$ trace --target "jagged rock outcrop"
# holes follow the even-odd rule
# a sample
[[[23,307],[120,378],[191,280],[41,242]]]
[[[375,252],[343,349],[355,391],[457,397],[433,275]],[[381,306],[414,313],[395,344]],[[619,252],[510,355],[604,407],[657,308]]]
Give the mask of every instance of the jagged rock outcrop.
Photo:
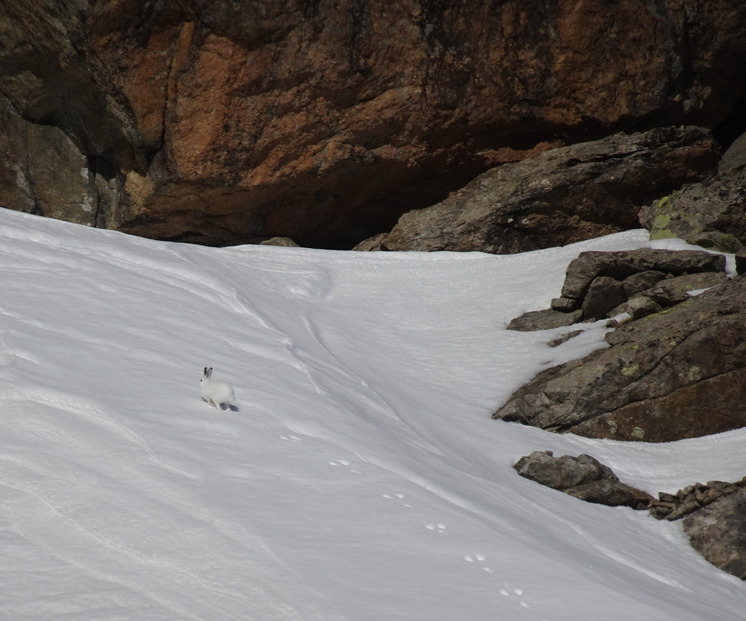
[[[582,300],[596,278],[604,276],[618,279],[635,278],[634,283],[642,276],[656,280],[656,275],[648,273],[653,272],[675,276],[706,272],[723,272],[725,268],[725,259],[722,255],[699,251],[672,251],[645,248],[637,250],[614,252],[605,252],[591,251],[582,253],[568,265],[565,281],[560,296],[565,299],[573,300],[577,303]]]
[[[643,491],[622,483],[609,467],[602,464],[590,455],[583,454],[576,457],[568,456],[554,457],[551,451],[540,452],[536,451],[527,456],[522,457],[514,466],[519,475],[544,485],[563,492],[585,501],[612,506],[628,506],[636,509],[647,508],[653,497]]]
[[[202,0],[114,1],[42,0],[4,3],[0,7],[0,92],[7,110],[0,132],[5,169],[0,170],[0,202],[11,208],[50,214],[47,204],[68,205],[52,215],[153,237],[221,244],[287,235],[306,245],[345,245],[390,228],[404,211],[433,204],[483,170],[547,148],[644,126],[692,124],[713,128],[742,114],[737,104],[745,88],[746,6],[733,0],[640,2],[588,0],[572,3],[515,0],[486,2],[410,0],[394,3],[363,0],[229,3]],[[71,164],[58,170],[61,197],[44,193],[49,181],[43,177],[62,158]],[[49,149],[39,146],[29,167],[27,134],[49,132]],[[60,132],[70,139],[67,156],[54,151]]]
[[[24,211],[40,215],[60,218],[86,225],[95,225],[98,208],[96,186],[89,172],[87,160],[67,135],[59,128],[28,123],[19,116],[7,100],[0,98],[0,161],[0,205],[12,205]],[[18,156],[25,152],[24,158]]]
[[[640,211],[640,222],[650,231],[652,239],[677,237],[699,246],[708,247],[727,252],[736,252],[746,244],[746,158],[736,166],[736,156],[730,158],[730,162],[724,157],[727,167],[721,166],[721,171],[716,178],[693,184],[653,202]]]
[[[511,323],[515,329],[544,329],[558,323],[558,316],[582,318],[595,288],[604,289],[608,280],[615,283],[595,302],[604,313],[622,293],[630,298],[608,314],[627,313],[633,321],[606,336],[609,348],[543,372],[513,395],[494,417],[530,424],[552,430],[625,440],[668,441],[714,433],[746,425],[746,277],[724,278],[724,256],[696,251],[675,252],[645,249],[635,251],[582,253],[569,265],[561,297],[551,302],[553,308],[526,314]],[[660,492],[657,499],[619,483],[615,473],[590,456],[554,458],[550,452],[535,452],[514,464],[518,474],[588,501],[646,509],[657,519],[682,520],[691,543],[711,564],[746,580],[746,477],[737,482],[713,481],[692,484],[674,493]],[[574,335],[575,330],[551,341],[549,346],[559,346]],[[645,309],[638,319],[635,311]]]
[[[657,312],[689,299],[691,291],[699,291],[719,284],[725,277],[726,260],[724,256],[703,251],[673,251],[653,249],[640,249],[620,252],[583,252],[569,264],[560,297],[552,300],[550,309],[528,312],[510,322],[508,329],[525,331],[549,329],[626,313],[634,320]]]
[[[718,167],[718,174],[724,177],[732,173],[736,173],[746,169],[746,132],[734,141],[723,155]]]
[[[735,492],[725,496],[686,517],[682,523],[692,546],[696,549],[712,564],[746,581],[746,488],[740,488]]]
[[[529,311],[511,320],[507,327],[510,330],[523,331],[545,330],[568,326],[582,321],[583,317],[583,313],[581,309],[567,311],[550,308],[533,311]]]
[[[618,134],[608,138],[550,150],[519,162],[506,164],[489,170],[439,204],[404,214],[389,234],[380,242],[384,249],[427,251],[442,250],[512,253],[565,244],[636,227],[640,207],[688,181],[697,180],[716,165],[720,153],[708,132],[698,128],[674,128],[670,127],[630,135]]]
[[[543,371],[513,395],[493,416],[560,432],[570,432],[585,436],[658,442],[702,436],[746,426],[746,277],[730,279],[664,311],[625,324],[605,336],[608,346],[585,357]]]
[[[623,483],[610,468],[589,455],[554,457],[551,451],[536,451],[519,459],[513,467],[520,476],[589,502],[613,506],[625,506],[638,510],[649,510],[653,517],[671,521],[681,519],[691,544],[711,563],[729,573],[746,580],[746,477],[737,482],[711,481],[706,484],[697,483],[671,494],[660,491],[658,501],[646,492]]]
[[[657,200],[641,209],[640,221],[651,233],[651,238],[678,237],[694,244],[727,252],[737,252],[746,245],[746,163],[746,134],[742,134],[724,154],[719,164],[717,177],[693,184]]]
[[[290,238],[286,237],[274,237],[269,239],[268,239],[261,242],[262,245],[268,245],[288,247],[298,247],[298,245],[295,241]]]
[[[729,495],[746,488],[746,477],[735,482],[717,481],[709,481],[705,484],[697,483],[690,485],[673,493],[659,492],[657,500],[653,500],[649,505],[649,509],[652,516],[658,519],[665,519],[671,521],[680,519]]]

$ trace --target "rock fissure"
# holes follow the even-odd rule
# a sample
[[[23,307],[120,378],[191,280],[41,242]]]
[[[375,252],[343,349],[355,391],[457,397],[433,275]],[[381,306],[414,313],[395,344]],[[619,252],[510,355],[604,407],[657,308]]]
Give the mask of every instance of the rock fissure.
[[[19,184],[26,195],[31,207],[28,212],[35,215],[45,215],[38,198],[35,188],[35,181],[36,177],[32,171],[30,131],[30,122],[24,124],[24,132],[25,157],[20,168],[20,173],[22,177]]]

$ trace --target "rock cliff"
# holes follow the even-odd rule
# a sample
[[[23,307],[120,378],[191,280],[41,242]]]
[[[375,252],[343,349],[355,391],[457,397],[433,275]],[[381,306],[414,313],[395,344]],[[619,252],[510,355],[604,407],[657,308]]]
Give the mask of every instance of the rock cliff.
[[[243,3],[196,0],[134,1],[43,0],[0,5],[0,154],[0,205],[157,238],[221,244],[290,236],[303,245],[348,246],[372,234],[389,230],[403,212],[433,204],[486,168],[558,145],[662,125],[690,124],[721,129],[740,125],[746,70],[746,6],[737,0],[660,0],[605,2],[598,0],[493,0],[488,2],[411,0],[393,3],[370,0],[292,0]]]

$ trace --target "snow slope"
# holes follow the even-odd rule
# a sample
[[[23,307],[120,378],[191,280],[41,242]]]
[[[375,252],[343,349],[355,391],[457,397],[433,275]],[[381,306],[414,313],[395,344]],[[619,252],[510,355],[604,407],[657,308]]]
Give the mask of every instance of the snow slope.
[[[526,334],[505,331],[508,320],[526,310],[545,307],[559,293],[566,264],[584,249],[622,249],[652,245],[642,230],[524,255],[355,253],[257,246],[216,249],[156,242],[0,209],[0,619],[151,620],[463,620],[742,620],[746,609],[746,584],[710,566],[689,546],[679,524],[659,523],[641,512],[587,504],[518,477],[511,464],[532,450],[554,450],[556,455],[588,452],[611,466],[623,480],[656,493],[700,480],[740,478],[744,473],[744,431],[670,444],[625,444],[558,435],[490,419],[491,412],[540,369],[599,347],[604,329],[599,325],[555,350],[544,345],[555,332]],[[219,413],[200,400],[198,381],[206,364],[236,389],[236,409]]]

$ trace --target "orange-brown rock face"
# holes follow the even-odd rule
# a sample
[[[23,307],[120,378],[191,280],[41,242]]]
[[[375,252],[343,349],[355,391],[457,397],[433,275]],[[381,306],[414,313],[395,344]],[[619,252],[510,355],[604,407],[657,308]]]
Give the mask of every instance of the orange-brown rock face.
[[[51,124],[65,131],[92,165],[92,223],[154,237],[213,243],[246,241],[281,235],[310,245],[344,246],[391,227],[402,212],[432,204],[485,168],[550,146],[629,129],[687,122],[714,127],[728,118],[744,88],[746,5],[737,0],[621,0],[612,4],[598,0],[494,0],[489,2],[408,0],[394,3],[372,0],[259,0],[252,2],[189,0],[83,2],[43,0],[31,8],[2,5],[0,19],[14,45],[0,50],[0,90],[24,122]],[[24,205],[8,204],[19,191],[0,188],[0,202],[25,210],[34,201],[26,196]],[[0,148],[12,160],[14,140],[4,141],[0,127]],[[35,106],[40,91],[65,95]],[[19,177],[12,169],[1,180]]]

